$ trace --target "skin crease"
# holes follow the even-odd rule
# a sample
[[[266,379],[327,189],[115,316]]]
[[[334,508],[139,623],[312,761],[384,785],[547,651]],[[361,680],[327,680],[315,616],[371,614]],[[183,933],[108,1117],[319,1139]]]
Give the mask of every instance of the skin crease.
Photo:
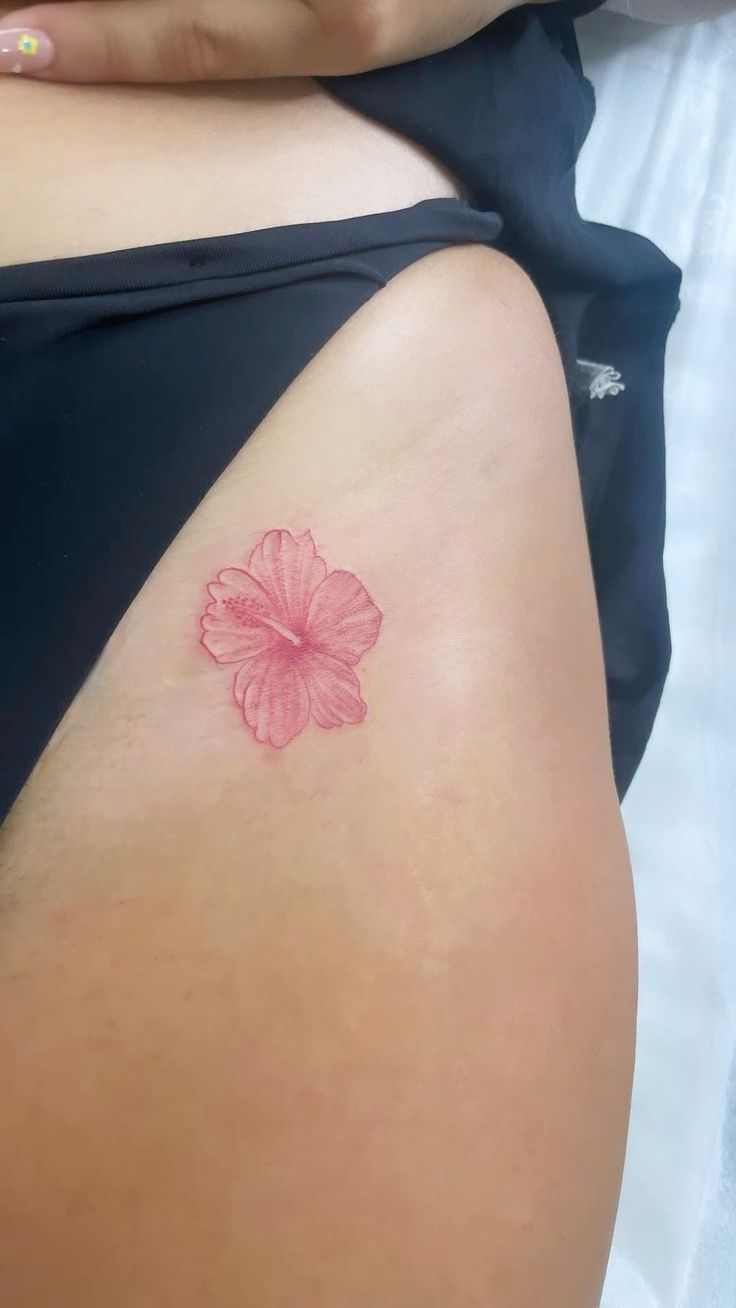
[[[610,1239],[626,1134],[635,1020],[636,938],[626,851],[610,771],[600,650],[565,398],[552,336],[535,294],[517,269],[490,251],[445,251],[405,271],[345,326],[297,380],[204,501],[135,601],[47,750],[0,837],[0,1300],[19,1308],[346,1308],[539,1308],[539,1303],[595,1308]],[[365,122],[310,85],[168,89],[37,87],[0,80],[0,112],[11,141],[0,196],[0,258],[7,262],[364,212],[454,192],[454,182],[406,142]],[[359,670],[369,716],[357,729],[306,730],[283,751],[256,745],[233,708],[231,670],[212,661],[198,641],[207,583],[277,526],[312,531],[326,560],[359,576],[384,613],[380,638]]]

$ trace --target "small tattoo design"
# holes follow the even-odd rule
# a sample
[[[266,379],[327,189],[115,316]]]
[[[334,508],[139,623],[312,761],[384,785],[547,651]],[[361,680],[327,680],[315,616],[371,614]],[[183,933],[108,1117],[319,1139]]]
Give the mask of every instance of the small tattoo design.
[[[354,667],[377,640],[383,616],[362,584],[351,571],[329,569],[317,552],[310,531],[295,536],[289,530],[277,529],[266,532],[249,557],[245,568],[229,567],[219,573],[217,580],[207,585],[210,599],[201,620],[203,646],[218,663],[236,665],[232,694],[245,722],[257,741],[282,749],[303,730],[310,718],[323,729],[362,722],[367,712]]]

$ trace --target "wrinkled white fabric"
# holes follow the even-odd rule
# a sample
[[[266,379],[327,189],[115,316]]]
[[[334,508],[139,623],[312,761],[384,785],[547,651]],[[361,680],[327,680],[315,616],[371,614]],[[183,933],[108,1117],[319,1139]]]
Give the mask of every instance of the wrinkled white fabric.
[[[672,668],[654,735],[624,808],[634,870],[640,929],[640,1009],[636,1072],[627,1163],[603,1308],[734,1308],[736,1301],[736,509],[736,10],[710,23],[686,27],[656,27],[601,10],[578,22],[583,63],[597,90],[598,116],[580,163],[578,197],[584,216],[632,228],[650,237],[684,269],[683,307],[670,341],[666,387],[668,458],[668,524],[666,562],[674,647]]]
[[[670,24],[698,22],[714,18],[736,7],[736,0],[607,0],[607,7],[630,17],[646,21]]]

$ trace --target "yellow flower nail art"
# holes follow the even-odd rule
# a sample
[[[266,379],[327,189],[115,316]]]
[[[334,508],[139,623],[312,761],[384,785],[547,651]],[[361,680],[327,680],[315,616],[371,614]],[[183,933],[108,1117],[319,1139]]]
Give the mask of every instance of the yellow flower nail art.
[[[24,33],[19,36],[17,44],[17,48],[20,53],[35,55],[38,49],[38,38],[29,33]]]

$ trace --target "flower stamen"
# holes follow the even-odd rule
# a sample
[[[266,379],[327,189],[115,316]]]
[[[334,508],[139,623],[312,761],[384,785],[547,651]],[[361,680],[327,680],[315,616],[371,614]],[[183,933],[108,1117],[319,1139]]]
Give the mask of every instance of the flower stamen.
[[[263,615],[259,615],[258,620],[261,624],[269,626],[293,645],[299,648],[303,643],[302,638],[284,624],[269,616]]]

